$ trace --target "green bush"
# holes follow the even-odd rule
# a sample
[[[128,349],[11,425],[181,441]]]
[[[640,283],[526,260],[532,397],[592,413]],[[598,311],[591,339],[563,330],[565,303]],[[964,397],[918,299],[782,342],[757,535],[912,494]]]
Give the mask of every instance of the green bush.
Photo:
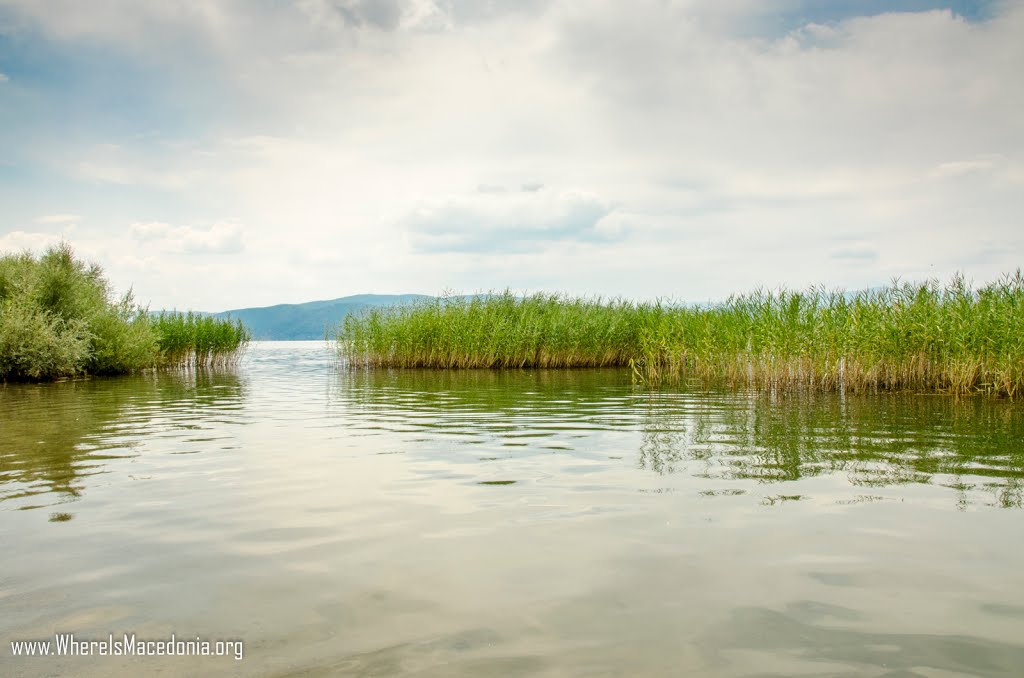
[[[0,376],[4,379],[52,379],[72,375],[80,371],[89,353],[89,336],[85,323],[75,320],[68,322],[29,304],[25,300],[8,298],[0,301]]]
[[[0,380],[42,380],[86,374],[119,374],[156,366],[201,365],[227,362],[237,356],[249,339],[248,331],[238,323],[197,316],[204,330],[183,339],[168,337],[177,330],[172,323],[151,319],[146,309],[134,303],[131,291],[116,301],[100,267],[76,259],[69,245],[64,243],[49,249],[37,258],[28,253],[0,256]],[[175,350],[165,350],[170,342]]]

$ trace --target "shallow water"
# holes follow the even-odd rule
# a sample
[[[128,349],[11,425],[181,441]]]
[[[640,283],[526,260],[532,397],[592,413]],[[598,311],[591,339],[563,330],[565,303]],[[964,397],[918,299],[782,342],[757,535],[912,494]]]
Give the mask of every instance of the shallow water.
[[[260,675],[445,676],[1024,676],[1024,408],[1020,403],[932,396],[809,396],[687,389],[648,394],[623,371],[427,372],[339,372],[323,342],[255,343],[239,368],[0,388],[0,676]],[[245,657],[11,656],[13,640],[52,640],[56,632],[78,637],[243,639]]]

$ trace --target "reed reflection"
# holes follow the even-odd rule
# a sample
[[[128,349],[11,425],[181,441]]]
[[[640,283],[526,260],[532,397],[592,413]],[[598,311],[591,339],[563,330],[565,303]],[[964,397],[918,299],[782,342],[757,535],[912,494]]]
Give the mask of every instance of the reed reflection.
[[[916,483],[949,487],[961,507],[980,502],[1010,508],[1021,508],[1024,476],[1024,413],[1017,403],[988,399],[889,394],[856,396],[802,392],[678,390],[651,393],[632,387],[628,374],[620,370],[524,370],[494,371],[368,370],[339,374],[338,388],[356,420],[371,421],[382,429],[474,436],[479,443],[560,436],[570,452],[580,454],[605,444],[589,431],[639,432],[635,455],[637,468],[663,475],[683,473],[707,479],[765,483],[793,483],[823,475],[842,475],[868,501],[880,498],[872,489]],[[778,496],[795,496],[801,492],[782,491]],[[577,435],[565,442],[567,430]]]
[[[975,490],[990,495],[992,503],[1006,508],[1021,508],[1024,473],[1024,412],[1014,403],[981,398],[965,399],[893,394],[849,397],[808,393],[772,394],[757,392],[741,395],[708,394],[707,407],[679,409],[666,408],[662,399],[650,401],[637,465],[662,474],[684,469],[707,478],[749,480],[765,483],[795,481],[824,474],[844,474],[851,485],[869,489],[911,483],[935,483],[956,491],[960,505],[971,504],[967,494]]]
[[[137,455],[147,436],[161,429],[196,428],[204,413],[212,409],[239,408],[246,392],[243,383],[234,369],[201,369],[160,372],[123,377],[69,381],[49,384],[0,384],[0,502],[15,501],[19,508],[32,508],[41,502],[46,504],[75,499],[86,489],[88,477],[106,471],[110,461]]]
[[[347,371],[339,375],[337,386],[339,396],[362,419],[409,427],[417,430],[488,435],[543,437],[554,435],[568,425],[593,430],[618,426],[629,427],[638,413],[631,405],[634,396],[629,373],[617,369],[565,370],[430,370],[376,369]]]

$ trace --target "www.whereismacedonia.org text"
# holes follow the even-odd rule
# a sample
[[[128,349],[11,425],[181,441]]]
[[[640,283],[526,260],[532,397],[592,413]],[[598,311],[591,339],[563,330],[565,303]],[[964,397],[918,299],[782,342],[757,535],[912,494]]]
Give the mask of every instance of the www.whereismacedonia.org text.
[[[14,656],[201,656],[232,657],[236,660],[243,659],[243,640],[206,640],[198,636],[181,638],[172,633],[169,638],[156,640],[150,639],[137,639],[135,635],[126,633],[119,637],[109,633],[106,638],[78,638],[73,634],[55,634],[52,640],[11,640],[11,651]]]

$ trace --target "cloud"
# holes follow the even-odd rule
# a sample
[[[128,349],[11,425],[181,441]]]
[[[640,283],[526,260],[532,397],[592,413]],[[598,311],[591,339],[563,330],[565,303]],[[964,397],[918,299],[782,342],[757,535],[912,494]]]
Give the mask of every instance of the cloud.
[[[81,219],[80,215],[68,214],[55,214],[53,215],[49,215],[41,216],[35,219],[35,223],[44,224],[53,224],[75,222]]]
[[[75,177],[94,183],[130,186],[150,186],[169,191],[182,190],[201,183],[205,173],[202,159],[192,157],[178,149],[160,149],[137,158],[116,148],[86,149],[88,159],[80,160],[73,169]]]
[[[5,74],[1,72],[0,73],[0,83],[4,82],[9,81],[9,77]]]
[[[987,161],[971,160],[973,161],[961,161],[942,163],[934,170],[934,175],[938,177],[952,177],[989,170],[993,167],[993,162]]]
[[[834,260],[844,260],[863,263],[876,261],[880,255],[878,251],[871,247],[848,247],[834,250],[830,252],[829,257]]]
[[[1013,180],[1016,176],[1020,176],[1021,166],[1003,155],[999,154],[989,154],[971,158],[944,162],[937,165],[930,173],[933,178],[945,180],[971,176],[990,175]]]
[[[161,222],[135,222],[130,227],[131,233],[138,243],[158,248],[169,253],[196,254],[233,254],[241,252],[244,248],[242,226],[233,222],[218,222],[206,229],[200,229],[187,226],[174,226]]]
[[[1024,208],[1024,79],[1024,4],[1004,1],[965,18],[928,0],[825,3],[803,0],[703,2],[699,0],[526,0],[298,0],[292,3],[165,0],[0,0],[3,28],[17,34],[0,58],[25,94],[5,102],[0,173],[17,168],[0,183],[0,224],[27,224],[53,206],[54,195],[88,216],[75,238],[114,262],[145,252],[246,251],[230,265],[186,256],[163,257],[160,266],[111,267],[163,306],[225,307],[333,296],[386,287],[395,292],[497,287],[571,289],[576,292],[709,299],[756,285],[798,287],[815,281],[853,289],[883,283],[892,276],[946,275],[960,268],[982,281],[1018,265],[1024,253],[1018,218]],[[993,255],[974,256],[964,239],[994,244]],[[238,224],[213,226],[207,215],[228,213]],[[120,225],[150,214],[126,239]]]
[[[153,242],[162,239],[166,237],[176,229],[169,224],[160,222],[136,222],[130,225],[130,230],[135,239],[141,242]]]
[[[0,235],[0,252],[21,252],[27,250],[38,254],[52,245],[60,244],[62,236],[48,233],[19,231],[21,230]]]
[[[397,0],[306,0],[299,5],[312,18],[322,23],[333,23],[355,28],[367,27],[383,30],[394,30],[399,26],[403,13],[402,3]]]
[[[612,204],[591,193],[573,190],[558,192],[547,190],[512,193],[490,187],[472,194],[453,197],[417,208],[400,220],[400,225],[407,230],[414,249],[425,252],[492,252],[535,250],[552,241],[585,242],[605,242],[615,235],[601,229],[600,224],[612,211]]]

